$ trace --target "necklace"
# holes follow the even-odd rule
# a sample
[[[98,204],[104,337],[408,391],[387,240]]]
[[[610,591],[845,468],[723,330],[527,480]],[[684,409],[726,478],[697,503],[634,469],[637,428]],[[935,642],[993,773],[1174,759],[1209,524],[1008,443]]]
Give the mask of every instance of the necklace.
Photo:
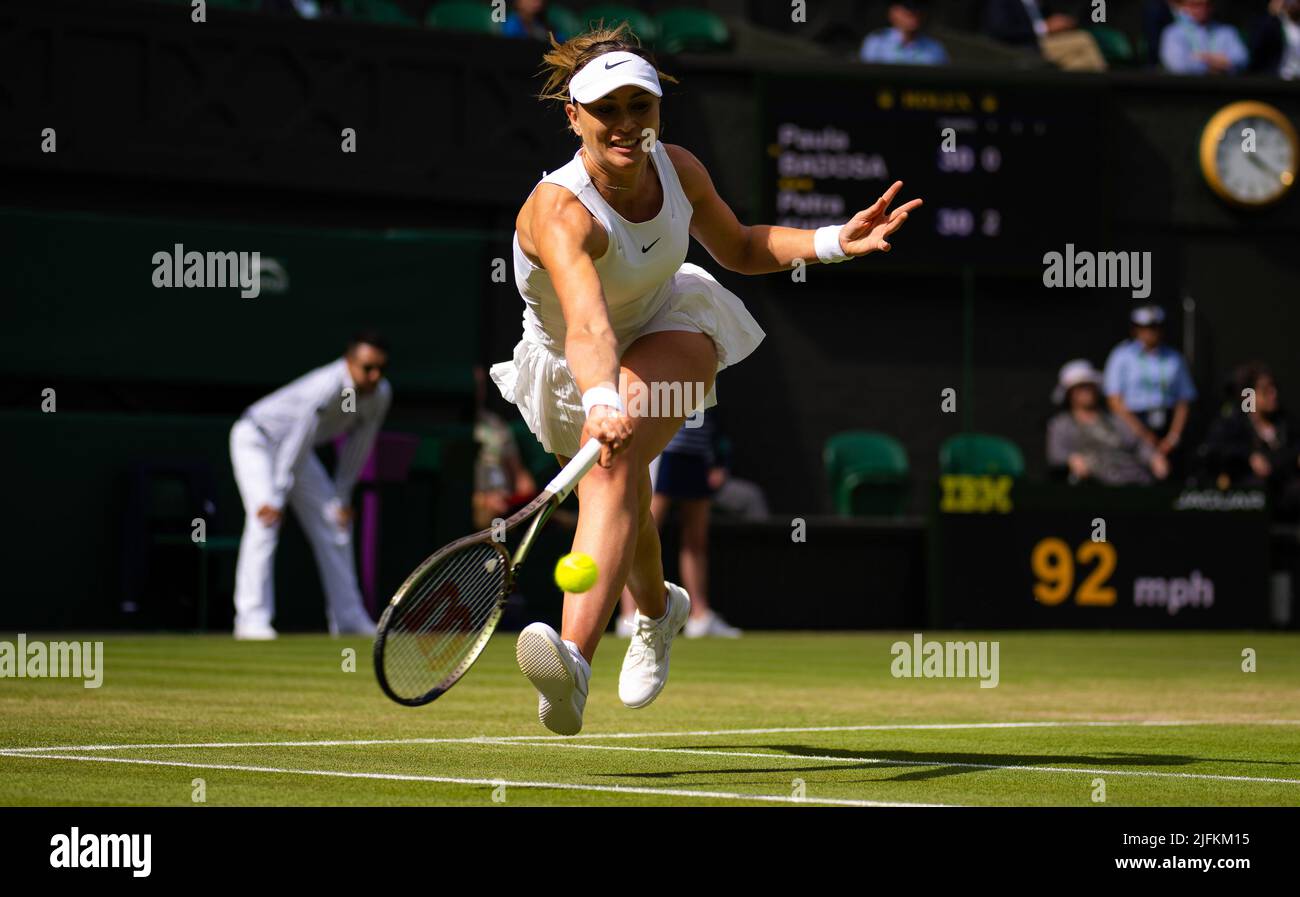
[[[597,186],[612,190],[628,190],[633,189],[630,187],[620,186],[597,181],[596,179],[592,178],[593,183]],[[590,172],[587,173],[590,179]]]
[[[584,163],[584,170],[595,185],[599,187],[603,187],[612,190],[629,190],[633,188],[629,186],[620,186],[598,181],[592,174],[590,170],[586,168],[585,161],[588,157],[584,148],[582,152]]]

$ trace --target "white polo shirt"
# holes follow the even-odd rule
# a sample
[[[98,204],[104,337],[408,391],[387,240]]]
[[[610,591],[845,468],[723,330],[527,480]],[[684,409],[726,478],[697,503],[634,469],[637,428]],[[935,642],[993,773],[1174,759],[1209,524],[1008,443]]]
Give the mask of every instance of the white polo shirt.
[[[349,437],[340,456],[335,477],[337,498],[345,504],[349,502],[353,487],[391,404],[392,390],[387,379],[381,379],[375,390],[367,394],[357,392],[344,358],[340,358],[302,376],[251,405],[242,415],[261,432],[273,454],[273,497],[276,507],[282,507],[293,484],[294,471],[313,447],[329,443],[345,432]]]

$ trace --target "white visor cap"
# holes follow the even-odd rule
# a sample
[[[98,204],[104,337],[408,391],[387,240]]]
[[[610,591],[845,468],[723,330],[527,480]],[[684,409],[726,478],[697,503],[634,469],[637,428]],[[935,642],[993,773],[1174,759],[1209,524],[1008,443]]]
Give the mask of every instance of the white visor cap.
[[[599,56],[588,63],[574,75],[570,82],[570,96],[576,102],[586,104],[596,100],[623,86],[635,85],[643,88],[657,97],[662,97],[662,89],[655,67],[636,54],[624,51],[616,51]]]

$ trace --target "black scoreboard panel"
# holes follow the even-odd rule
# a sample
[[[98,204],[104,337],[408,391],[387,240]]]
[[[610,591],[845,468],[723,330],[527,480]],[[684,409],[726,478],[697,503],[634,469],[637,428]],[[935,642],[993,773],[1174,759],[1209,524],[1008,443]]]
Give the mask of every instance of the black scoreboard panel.
[[[880,79],[768,76],[761,79],[764,220],[780,225],[805,228],[841,223],[872,202],[896,179],[906,182],[901,197],[926,199],[899,237],[910,262],[931,265],[1041,266],[1046,251],[1063,251],[1067,241],[1087,248],[1100,239],[1104,206],[1102,93],[1092,84],[971,86],[955,75],[945,82],[931,72],[922,86]]]
[[[963,628],[1128,628],[1179,629],[1254,628],[1269,626],[1269,520],[1262,493],[1181,492],[1171,487],[1118,489],[1001,483],[986,477],[943,477],[930,541],[934,566],[931,618],[937,626]]]

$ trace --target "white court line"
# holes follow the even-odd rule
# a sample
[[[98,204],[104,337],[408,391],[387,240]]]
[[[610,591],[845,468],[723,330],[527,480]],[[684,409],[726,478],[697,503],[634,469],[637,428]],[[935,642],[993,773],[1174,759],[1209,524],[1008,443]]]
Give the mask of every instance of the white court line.
[[[1050,722],[887,725],[716,730],[646,733],[591,733],[575,736],[482,736],[450,739],[432,738],[410,739],[326,740],[281,742],[224,742],[173,744],[86,745],[80,746],[0,748],[0,756],[28,756],[51,759],[99,759],[48,756],[51,751],[101,751],[131,749],[179,749],[202,748],[350,746],[442,744],[475,744],[505,746],[540,747],[751,758],[772,760],[809,761],[929,767],[954,767],[976,769],[1069,774],[1110,775],[1283,784],[1300,784],[1300,779],[1138,770],[1101,769],[978,763],[936,760],[896,760],[885,758],[748,752],[683,748],[666,748],[581,744],[577,739],[657,737],[688,737],[751,734],[772,734],[909,729],[969,729],[1086,726],[1185,726],[1238,724],[1228,721],[1081,721],[1077,722]],[[1300,721],[1271,720],[1258,722],[1269,725],[1295,725]],[[139,761],[159,764],[165,761]]]
[[[759,728],[683,731],[584,733],[572,736],[544,735],[476,736],[460,738],[430,738],[199,743],[32,746],[0,747],[0,753],[55,751],[107,751],[111,750],[264,747],[354,746],[477,743],[529,742],[555,740],[568,742],[572,740],[653,738],[870,731],[970,730],[1026,728],[1159,726],[1182,727],[1233,725],[1300,725],[1300,720],[1275,720],[1248,721],[1224,720],[1146,720],[1006,722],[927,724],[885,724],[842,726]]]
[[[518,740],[495,742],[523,746],[633,752],[686,754],[708,756],[723,756],[785,760],[934,767],[955,767],[990,770],[1098,775],[1112,775],[1268,783],[1300,785],[1300,779],[1295,779],[1135,770],[1093,769],[1007,764],[990,764],[937,760],[898,760],[886,758],[740,752],[703,749],[638,747],[618,745],[600,745],[559,742],[539,738],[536,742],[524,742]]]
[[[265,767],[231,764],[210,764],[100,756],[86,757],[73,755],[16,753],[9,756],[43,759],[149,765],[198,769],[381,780],[508,787],[683,797],[702,799],[864,807],[940,807],[952,805],[808,797],[801,798],[783,795],[753,795],[740,793],[629,786],[520,781],[383,773],[353,772]]]
[[[0,755],[17,755],[55,751],[105,751],[135,749],[245,748],[256,747],[319,747],[352,746],[482,743],[495,743],[505,739],[491,736],[477,736],[464,738],[419,738],[397,739],[328,740],[251,742],[167,743],[148,743],[101,745],[78,745],[19,747],[0,747]]]
[[[500,736],[491,740],[510,741],[527,741],[592,739],[622,739],[676,737],[704,737],[730,735],[818,733],[827,732],[950,730],[1083,727],[1181,727],[1233,725],[1300,725],[1300,720],[1270,720],[1248,721],[1218,720],[1120,720],[1116,721],[1053,721],[932,724],[891,724],[836,726],[764,728],[655,732],[586,733],[571,736],[545,735]]]

